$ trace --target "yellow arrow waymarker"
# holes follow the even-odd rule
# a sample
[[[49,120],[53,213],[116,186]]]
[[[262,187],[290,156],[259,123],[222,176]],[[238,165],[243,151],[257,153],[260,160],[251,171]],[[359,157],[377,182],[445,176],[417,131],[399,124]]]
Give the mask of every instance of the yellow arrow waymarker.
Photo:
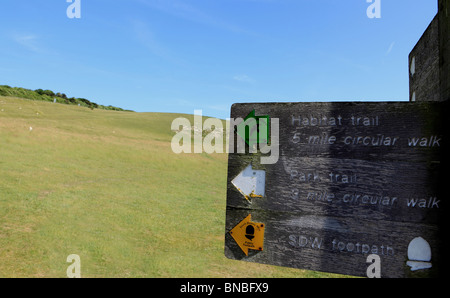
[[[250,249],[262,251],[263,250],[264,234],[265,225],[262,223],[257,223],[251,222],[251,214],[250,214],[229,232],[244,253],[248,256],[248,250]]]

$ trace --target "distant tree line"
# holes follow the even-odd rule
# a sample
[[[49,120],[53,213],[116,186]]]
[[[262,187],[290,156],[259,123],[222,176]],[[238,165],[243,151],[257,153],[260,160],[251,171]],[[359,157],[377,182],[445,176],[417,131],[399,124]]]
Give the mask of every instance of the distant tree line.
[[[49,101],[54,102],[56,99],[56,102],[66,104],[78,105],[94,109],[94,108],[99,109],[121,111],[131,111],[129,110],[125,110],[121,108],[109,105],[109,106],[100,105],[87,99],[83,98],[68,97],[66,94],[59,92],[55,93],[51,90],[46,90],[40,89],[32,90],[19,87],[11,87],[7,85],[0,85],[0,96],[9,96],[37,100]]]

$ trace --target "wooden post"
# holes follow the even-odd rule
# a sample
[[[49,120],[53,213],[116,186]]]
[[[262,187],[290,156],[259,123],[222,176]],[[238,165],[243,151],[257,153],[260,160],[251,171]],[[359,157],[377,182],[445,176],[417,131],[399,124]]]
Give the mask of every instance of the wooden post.
[[[438,5],[438,12],[409,55],[410,100],[411,101],[442,101],[450,99],[450,44],[449,40],[450,32],[449,12],[450,8],[449,0],[439,0]]]
[[[438,18],[439,18],[439,55],[440,86],[441,100],[450,100],[450,0],[439,0],[438,6],[439,6]]]

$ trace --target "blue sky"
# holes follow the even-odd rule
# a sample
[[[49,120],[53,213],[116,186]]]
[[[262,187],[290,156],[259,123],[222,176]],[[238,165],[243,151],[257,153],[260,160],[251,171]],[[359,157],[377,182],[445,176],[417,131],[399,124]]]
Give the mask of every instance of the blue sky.
[[[83,97],[100,104],[117,106],[141,112],[172,112],[193,114],[195,109],[203,109],[203,115],[222,118],[228,118],[231,105],[236,102],[345,101],[408,100],[408,55],[437,12],[437,0],[381,0],[381,19],[369,19],[365,13],[370,4],[365,0],[81,0],[81,19],[68,19],[66,12],[69,3],[64,0],[2,0],[0,6],[0,84],[35,89],[41,88],[65,93],[69,96]]]

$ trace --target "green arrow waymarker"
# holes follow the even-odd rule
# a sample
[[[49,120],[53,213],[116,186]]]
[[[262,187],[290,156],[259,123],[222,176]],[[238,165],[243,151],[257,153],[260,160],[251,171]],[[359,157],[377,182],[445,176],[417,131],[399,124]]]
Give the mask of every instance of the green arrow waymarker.
[[[237,134],[245,140],[249,147],[253,148],[257,144],[268,144],[269,136],[269,119],[270,119],[269,115],[259,116],[255,116],[255,110],[252,110],[244,119],[244,121],[237,126]],[[254,119],[256,121],[247,121],[250,119]]]

